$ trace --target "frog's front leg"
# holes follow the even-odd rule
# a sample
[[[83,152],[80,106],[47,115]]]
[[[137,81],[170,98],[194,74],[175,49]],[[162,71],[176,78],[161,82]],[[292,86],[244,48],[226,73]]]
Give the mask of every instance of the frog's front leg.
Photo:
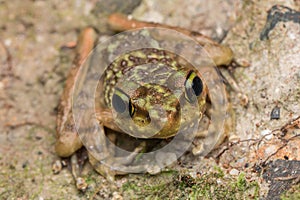
[[[84,191],[87,185],[84,180],[80,176],[80,166],[78,163],[78,155],[76,155],[77,151],[82,147],[82,143],[76,131],[75,124],[73,119],[72,100],[74,89],[75,82],[79,75],[82,70],[80,70],[84,61],[93,48],[95,43],[97,39],[97,34],[93,28],[89,27],[81,31],[76,46],[76,56],[66,82],[64,90],[62,95],[60,101],[58,108],[57,123],[57,131],[55,149],[57,155],[61,157],[71,157],[70,161],[71,161],[72,174],[76,182],[77,188]],[[61,162],[54,162],[53,170],[56,174],[60,168],[56,164]]]
[[[115,144],[117,139],[116,135],[110,134],[105,133],[104,125],[100,124],[97,134],[93,137],[89,138],[96,141],[93,142],[99,144],[99,148],[96,147],[97,150],[89,152],[89,161],[95,170],[110,181],[113,182],[115,175],[123,175],[129,172],[140,172],[145,170],[151,172],[152,168],[150,168],[146,165],[131,165],[136,157],[145,147],[145,142],[141,142],[128,156],[120,157],[115,156]],[[119,133],[114,133],[117,134]]]
[[[89,27],[81,31],[76,46],[76,52],[75,59],[65,84],[65,87],[58,106],[57,125],[56,132],[57,130],[55,149],[58,156],[63,157],[68,157],[81,148],[82,144],[79,138],[75,128],[75,124],[73,118],[72,103],[72,99],[76,80],[80,74],[82,65],[84,61],[88,55],[92,50],[97,39],[97,34],[93,28]]]

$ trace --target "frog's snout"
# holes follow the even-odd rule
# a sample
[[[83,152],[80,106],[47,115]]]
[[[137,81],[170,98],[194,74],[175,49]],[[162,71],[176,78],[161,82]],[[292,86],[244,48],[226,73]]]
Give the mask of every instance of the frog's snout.
[[[144,111],[137,112],[133,115],[135,116],[132,116],[132,118],[135,124],[139,126],[140,127],[144,127],[148,126],[151,122],[151,119],[148,111],[142,110]]]

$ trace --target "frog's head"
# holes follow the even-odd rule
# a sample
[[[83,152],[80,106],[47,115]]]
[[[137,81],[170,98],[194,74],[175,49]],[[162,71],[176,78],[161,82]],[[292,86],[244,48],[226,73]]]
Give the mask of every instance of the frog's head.
[[[193,70],[177,70],[167,77],[163,77],[164,81],[163,82],[156,79],[156,83],[150,81],[147,83],[127,82],[123,88],[116,88],[112,97],[112,106],[114,110],[116,122],[121,129],[128,134],[134,137],[141,138],[168,138],[174,136],[182,126],[190,126],[195,118],[200,119],[205,110],[205,106],[207,95],[207,87],[201,76]]]

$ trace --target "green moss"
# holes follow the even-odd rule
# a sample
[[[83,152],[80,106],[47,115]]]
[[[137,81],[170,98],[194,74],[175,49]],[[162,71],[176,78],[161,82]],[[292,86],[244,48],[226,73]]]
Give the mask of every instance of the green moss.
[[[245,190],[245,189],[247,185],[246,178],[245,180],[245,175],[246,174],[242,173],[238,176],[237,180],[236,185],[238,189],[242,191]]]
[[[246,180],[244,173],[241,173],[238,177],[226,175],[220,168],[216,167],[214,172],[203,174],[198,174],[196,179],[185,173],[174,172],[170,173],[165,173],[158,175],[159,178],[151,176],[139,176],[140,181],[131,179],[123,185],[122,192],[124,196],[130,196],[131,199],[192,199],[233,199],[259,199],[259,186],[257,182],[250,182]]]
[[[287,191],[282,195],[281,194],[281,199],[284,200],[293,200],[300,199],[300,184],[296,184],[298,185],[295,185],[290,189]]]
[[[95,179],[90,175],[86,177],[85,178],[85,182],[89,185],[93,184],[94,182],[95,184]]]
[[[224,176],[225,175],[223,171],[219,166],[215,166],[214,169],[215,171],[216,169],[216,173],[213,174],[218,178],[223,178]]]
[[[122,188],[124,191],[133,190],[135,191],[139,189],[139,188],[136,183],[128,182],[126,182],[126,183],[122,185]]]

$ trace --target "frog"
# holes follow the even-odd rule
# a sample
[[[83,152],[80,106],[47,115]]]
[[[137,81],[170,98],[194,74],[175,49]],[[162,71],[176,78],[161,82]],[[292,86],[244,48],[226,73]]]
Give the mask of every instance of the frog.
[[[195,117],[202,118],[205,114],[209,112],[210,91],[201,74],[189,63],[175,55],[165,50],[161,50],[153,48],[146,48],[133,51],[116,59],[113,63],[108,66],[103,77],[98,85],[95,100],[97,109],[96,114],[102,136],[106,134],[111,141],[114,141],[120,137],[118,133],[126,134],[131,133],[130,136],[134,138],[143,138],[163,140],[167,140],[174,137],[179,129],[180,117],[180,103],[178,100],[178,96],[174,96],[170,90],[160,84],[143,84],[142,80],[137,81],[137,85],[131,86],[129,82],[125,88],[120,88],[117,83],[123,81],[122,77],[126,71],[133,69],[138,70],[127,78],[136,78],[136,73],[142,72],[143,68],[139,69],[135,66],[141,66],[148,63],[152,64],[152,74],[159,70],[163,63],[173,70],[173,74],[164,74],[158,81],[171,80],[172,84],[178,86],[183,95],[179,97],[184,101],[183,107],[192,110],[193,107],[188,108],[190,104],[196,103],[200,116],[196,115],[186,119],[183,126],[188,126]],[[85,190],[87,186],[84,180],[80,175],[77,152],[84,146],[77,132],[73,117],[72,100],[76,79],[82,75],[81,69],[86,58],[97,44],[98,34],[96,30],[92,27],[86,27],[79,35],[75,51],[76,55],[66,82],[64,90],[58,107],[57,124],[57,131],[55,148],[56,154],[60,157],[70,157],[72,172],[74,178],[78,189]],[[234,62],[233,52],[228,46],[222,45],[209,38],[197,32],[178,27],[169,26],[157,23],[138,21],[121,14],[116,13],[109,16],[108,23],[111,29],[119,32],[137,28],[151,27],[164,28],[175,30],[192,38],[198,42],[208,53],[217,66],[227,66]],[[119,164],[118,170],[110,167],[102,163],[89,152],[88,159],[95,170],[112,182],[115,176],[121,174],[126,174],[126,170],[136,157],[138,153],[142,152],[146,144],[142,142],[134,148],[129,156],[125,157],[116,158],[114,154],[105,141],[102,141],[104,148],[103,153],[106,153],[106,162],[113,162],[117,159]],[[228,129],[234,129],[234,116],[231,105],[227,104],[227,109],[231,116],[226,118],[225,130],[218,140],[215,146],[221,144],[231,131]],[[123,116],[128,116],[133,124],[126,127],[129,131],[122,130],[114,121],[112,110],[118,117],[122,125],[122,120],[126,120]],[[146,128],[151,124],[155,125],[164,119],[164,126],[154,134]],[[192,153],[197,156],[201,150],[201,143],[193,147]],[[154,105],[161,105],[166,111],[167,115],[162,117],[163,113],[156,109]],[[148,173],[153,174],[159,173],[161,169],[153,168],[146,168]],[[199,130],[196,134],[196,137],[203,137],[203,129]],[[224,89],[227,86],[223,84]]]

